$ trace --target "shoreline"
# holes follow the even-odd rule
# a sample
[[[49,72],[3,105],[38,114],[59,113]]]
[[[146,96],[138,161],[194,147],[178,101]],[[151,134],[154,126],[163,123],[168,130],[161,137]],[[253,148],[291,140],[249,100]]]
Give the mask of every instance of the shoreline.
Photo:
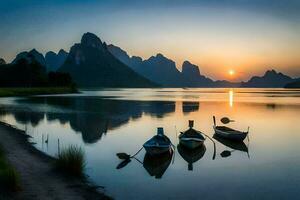
[[[15,193],[6,195],[6,199],[74,199],[113,199],[105,195],[104,190],[100,192],[98,189],[103,187],[95,185],[89,181],[87,177],[79,178],[73,178],[55,170],[53,164],[55,158],[45,154],[34,147],[28,140],[29,136],[22,130],[16,128],[4,122],[0,122],[0,143],[10,164],[14,167],[20,175],[20,182],[21,190]]]
[[[78,93],[78,89],[77,88],[67,87],[27,87],[29,88],[23,87],[11,87],[1,88],[0,86],[0,97],[23,97],[35,95],[41,95],[60,94],[69,94]]]

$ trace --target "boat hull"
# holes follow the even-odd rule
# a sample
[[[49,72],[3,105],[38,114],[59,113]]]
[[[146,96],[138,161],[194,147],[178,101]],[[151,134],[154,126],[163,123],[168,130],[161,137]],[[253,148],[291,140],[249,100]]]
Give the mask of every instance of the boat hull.
[[[203,145],[204,141],[205,140],[198,140],[194,139],[190,138],[192,139],[180,139],[180,145],[181,145],[189,149],[194,149],[199,147]]]
[[[215,133],[218,136],[222,138],[229,139],[227,140],[239,141],[243,141],[247,136],[248,132],[236,132],[232,133],[220,130],[218,128],[214,127]]]
[[[166,147],[154,146],[148,146],[144,145],[144,147],[146,151],[149,155],[154,156],[160,155],[165,153],[173,151],[171,149],[171,145]]]

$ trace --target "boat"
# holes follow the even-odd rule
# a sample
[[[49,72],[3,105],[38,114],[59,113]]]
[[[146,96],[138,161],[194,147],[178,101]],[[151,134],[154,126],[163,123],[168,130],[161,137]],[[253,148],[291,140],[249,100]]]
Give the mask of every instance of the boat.
[[[205,140],[205,136],[204,138],[203,133],[194,129],[193,128],[194,122],[193,120],[189,120],[189,129],[184,132],[181,132],[180,136],[179,134],[179,141],[181,145],[187,147],[185,148],[194,149],[203,145],[203,144]]]
[[[230,128],[226,126],[217,126],[216,124],[216,120],[214,115],[213,118],[214,125],[213,127],[216,135],[223,138],[234,141],[243,141],[247,136],[249,132],[249,127],[247,132],[243,132]]]
[[[164,136],[164,132],[163,128],[159,127],[157,130],[157,135],[154,136],[146,142],[145,142],[143,146],[148,154],[154,156],[158,155],[172,151],[172,144],[169,138],[165,135]]]
[[[159,156],[155,156],[151,155],[148,153],[145,154],[143,162],[143,166],[149,174],[150,176],[154,176],[157,180],[158,179],[162,178],[163,175],[169,166],[172,160],[173,154],[173,150],[172,150],[164,153]]]
[[[206,148],[204,144],[197,148],[193,149],[185,148],[187,147],[180,145],[182,144],[178,144],[177,147],[177,149],[182,158],[188,163],[188,170],[191,171],[193,170],[193,163],[194,163],[201,159],[204,155],[206,151]]]

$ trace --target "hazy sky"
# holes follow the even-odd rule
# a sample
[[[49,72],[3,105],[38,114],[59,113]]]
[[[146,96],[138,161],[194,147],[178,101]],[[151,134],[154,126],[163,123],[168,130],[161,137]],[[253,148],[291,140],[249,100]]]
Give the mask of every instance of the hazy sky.
[[[300,0],[294,0],[167,0],[150,0],[146,1],[138,0],[60,0],[0,0],[0,56],[10,62],[18,52],[34,48],[43,53],[49,50],[57,51],[62,48],[68,51],[72,45],[80,40],[82,34],[89,31],[98,35],[102,40],[119,46],[127,51],[131,55],[136,55],[147,58],[160,52],[175,61],[180,70],[183,60],[188,60],[200,67],[201,73],[215,79],[247,80],[252,75],[260,75],[267,69],[273,68],[295,77],[300,77]],[[230,78],[228,72],[231,68],[237,72],[234,78]]]

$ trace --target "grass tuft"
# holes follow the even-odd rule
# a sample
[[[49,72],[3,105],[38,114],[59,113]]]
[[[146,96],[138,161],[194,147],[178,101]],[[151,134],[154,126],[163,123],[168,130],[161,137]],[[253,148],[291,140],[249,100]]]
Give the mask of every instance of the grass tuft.
[[[77,146],[72,145],[67,148],[62,150],[58,155],[58,157],[55,164],[56,164],[57,169],[58,169],[70,175],[79,177],[83,175],[85,167],[85,157],[83,149],[81,147],[77,147]]]
[[[0,191],[5,192],[13,192],[18,190],[19,188],[19,175],[16,171],[13,166],[9,164],[4,155],[2,148],[0,146]]]

